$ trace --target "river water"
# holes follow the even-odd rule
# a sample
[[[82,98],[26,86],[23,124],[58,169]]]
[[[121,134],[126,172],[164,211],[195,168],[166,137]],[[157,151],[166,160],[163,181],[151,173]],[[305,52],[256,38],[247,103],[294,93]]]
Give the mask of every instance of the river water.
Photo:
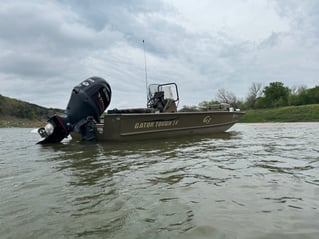
[[[175,238],[319,238],[319,123],[266,123],[264,124],[237,124],[225,134],[210,136],[124,143],[108,143],[82,144],[78,142],[67,141],[62,144],[50,146],[36,145],[38,135],[31,133],[31,129],[0,129],[0,239],[17,238],[130,238],[134,239]]]

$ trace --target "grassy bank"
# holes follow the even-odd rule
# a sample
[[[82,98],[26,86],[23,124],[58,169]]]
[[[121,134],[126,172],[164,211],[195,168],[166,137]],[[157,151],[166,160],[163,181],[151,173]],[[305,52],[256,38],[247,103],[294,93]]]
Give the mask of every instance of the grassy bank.
[[[11,116],[0,116],[0,128],[9,128],[13,127],[26,128],[35,128],[42,127],[46,124],[46,120],[42,119],[43,120],[32,120],[24,118],[20,118]]]
[[[245,111],[246,114],[241,118],[240,123],[267,122],[319,122],[319,104],[312,104],[314,105],[292,106],[269,109],[265,109],[251,110]]]
[[[9,127],[23,127],[30,128],[42,126],[46,123],[47,118],[55,113],[60,113],[64,111],[57,109],[47,108],[26,102],[16,99],[7,97],[0,95],[0,127],[4,128]]]

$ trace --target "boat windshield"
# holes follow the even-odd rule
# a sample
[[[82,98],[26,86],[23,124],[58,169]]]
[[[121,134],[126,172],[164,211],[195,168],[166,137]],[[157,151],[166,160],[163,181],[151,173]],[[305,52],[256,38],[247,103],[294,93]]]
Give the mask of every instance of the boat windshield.
[[[148,97],[147,107],[159,110],[161,112],[176,112],[178,104],[179,98],[177,86],[175,83],[168,83],[166,84],[152,84],[149,86],[148,93]]]
[[[166,84],[153,84],[149,85],[148,94],[148,100],[152,99],[155,95],[155,94],[159,92],[163,92],[164,96],[164,99],[170,99],[176,101],[180,100],[179,99],[177,85],[174,83],[170,83]]]

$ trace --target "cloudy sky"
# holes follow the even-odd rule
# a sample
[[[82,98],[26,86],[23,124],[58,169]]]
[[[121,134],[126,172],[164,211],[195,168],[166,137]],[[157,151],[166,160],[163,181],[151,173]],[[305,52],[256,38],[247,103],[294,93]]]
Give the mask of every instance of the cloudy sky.
[[[278,81],[289,87],[304,85],[309,88],[319,85],[319,0],[313,0],[141,0],[89,0],[51,0],[46,1],[36,0],[0,0],[0,94],[28,101],[42,106],[65,108],[73,87],[83,80],[91,76],[99,76],[104,78],[110,83],[113,93],[110,108],[144,107],[146,103],[144,57],[142,40],[145,40],[145,45],[149,83],[159,83],[176,82],[179,86],[181,100],[180,105],[196,105],[201,102],[215,99],[218,89],[225,89],[235,94],[238,98],[245,99],[252,83],[262,83],[264,87],[271,82]]]

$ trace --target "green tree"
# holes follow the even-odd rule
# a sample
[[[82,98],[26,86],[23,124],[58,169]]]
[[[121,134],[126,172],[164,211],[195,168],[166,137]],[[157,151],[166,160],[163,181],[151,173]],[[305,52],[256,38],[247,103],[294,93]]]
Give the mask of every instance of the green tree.
[[[264,97],[259,98],[256,104],[259,108],[268,108],[284,106],[288,105],[288,99],[290,91],[288,87],[285,87],[283,83],[281,82],[273,82],[268,85],[270,86],[266,86],[263,91]]]
[[[302,85],[303,86],[296,87],[292,87],[290,90],[290,94],[288,98],[288,104],[291,105],[296,105],[294,106],[302,105],[304,104],[300,96],[303,95],[306,90],[306,86]]]
[[[319,103],[319,86],[316,86],[316,87],[309,89],[306,90],[299,95],[300,99],[303,104],[314,104]]]

